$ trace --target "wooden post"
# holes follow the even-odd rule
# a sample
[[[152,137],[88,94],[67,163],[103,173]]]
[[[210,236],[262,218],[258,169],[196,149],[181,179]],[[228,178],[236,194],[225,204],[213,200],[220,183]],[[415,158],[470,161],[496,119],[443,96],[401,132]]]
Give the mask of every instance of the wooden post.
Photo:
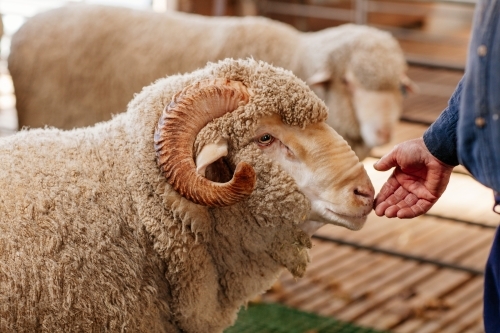
[[[152,9],[157,12],[165,12],[167,9],[167,3],[171,1],[163,0],[152,0]]]
[[[162,0],[166,2],[166,9],[169,11],[175,11],[179,10],[179,0]],[[161,0],[156,0],[159,1]]]
[[[221,16],[225,15],[226,12],[227,2],[226,0],[214,0],[213,4],[213,8],[212,12],[213,16]]]
[[[356,0],[355,3],[355,13],[354,22],[357,24],[367,24],[367,18],[368,0]]]

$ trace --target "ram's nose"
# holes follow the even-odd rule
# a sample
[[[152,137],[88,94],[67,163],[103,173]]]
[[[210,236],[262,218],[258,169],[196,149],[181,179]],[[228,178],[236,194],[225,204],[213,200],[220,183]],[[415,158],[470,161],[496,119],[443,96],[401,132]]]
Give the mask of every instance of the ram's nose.
[[[373,187],[370,182],[369,184],[361,185],[356,186],[353,190],[353,192],[355,199],[358,203],[364,207],[367,207],[367,213],[370,211],[373,205],[374,197],[375,192]]]

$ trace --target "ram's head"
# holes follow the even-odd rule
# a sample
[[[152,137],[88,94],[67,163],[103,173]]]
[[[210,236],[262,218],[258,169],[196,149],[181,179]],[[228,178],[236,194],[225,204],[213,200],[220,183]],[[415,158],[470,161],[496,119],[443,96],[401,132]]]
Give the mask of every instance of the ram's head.
[[[295,180],[298,188],[311,202],[311,210],[306,220],[341,225],[351,229],[358,229],[362,227],[372,207],[374,190],[365,170],[345,140],[323,121],[308,124],[304,126],[295,126],[286,124],[278,113],[270,113],[259,116],[251,126],[250,143],[262,154],[278,165]],[[197,204],[215,207],[229,206],[238,203],[252,194],[258,176],[251,165],[243,161],[235,166],[233,175],[218,177],[217,181],[206,175],[207,168],[228,154],[228,141],[222,138],[202,147],[198,154],[194,154],[193,147],[196,136],[209,122],[248,103],[253,97],[252,91],[241,82],[225,79],[201,80],[185,88],[174,96],[162,115],[155,134],[155,146],[158,164],[171,186],[181,195]]]

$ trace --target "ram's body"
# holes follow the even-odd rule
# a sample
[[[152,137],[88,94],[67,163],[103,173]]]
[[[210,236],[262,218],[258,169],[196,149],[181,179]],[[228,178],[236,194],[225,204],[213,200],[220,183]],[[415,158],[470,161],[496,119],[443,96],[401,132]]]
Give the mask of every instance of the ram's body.
[[[55,129],[26,130],[0,140],[0,309],[0,332],[220,332],[234,321],[239,307],[253,297],[269,288],[284,268],[301,277],[308,261],[307,249],[311,244],[302,224],[315,209],[316,202],[300,192],[317,179],[316,191],[329,181],[330,198],[341,197],[332,209],[341,213],[338,217],[316,220],[321,215],[314,215],[315,221],[338,223],[354,229],[361,227],[373,203],[373,189],[361,164],[342,138],[323,123],[327,112],[323,103],[298,79],[289,72],[252,60],[240,61],[226,60],[189,74],[167,77],[144,89],[130,104],[127,112],[91,127],[66,131]],[[154,133],[164,108],[181,108],[184,102],[175,94],[194,83],[217,79],[239,81],[251,94],[249,102],[209,123],[196,135],[184,135],[189,139],[196,137],[196,154],[220,135],[229,143],[229,150],[221,167],[231,172],[239,162],[245,161],[256,171],[254,190],[246,199],[224,207],[207,207],[193,203],[174,189],[167,172],[158,166],[165,153],[157,153],[163,138]],[[284,130],[283,141],[294,131],[297,135],[311,126],[319,126],[313,131],[331,131],[327,140],[323,135],[316,152],[327,151],[327,162],[303,183],[294,173],[300,166],[300,157],[288,173],[287,163],[275,158],[282,147],[265,154],[266,146],[259,148],[253,134],[261,120],[267,117]],[[194,184],[180,176],[180,187],[186,185],[191,196]],[[166,153],[178,156],[181,147],[166,146]],[[342,224],[350,213],[355,224]],[[306,148],[296,155],[313,156]],[[293,160],[294,155],[288,150],[286,159]]]
[[[371,147],[385,143],[401,111],[401,81],[405,78],[406,62],[397,41],[388,33],[364,26],[346,25],[312,33],[302,33],[288,25],[260,17],[230,18],[213,18],[181,13],[169,13],[165,14],[104,6],[70,6],[40,14],[32,18],[13,36],[9,64],[16,94],[20,126],[41,127],[48,125],[67,129],[96,123],[124,111],[127,103],[144,86],[163,76],[193,71],[209,62],[229,58],[243,58],[252,57],[292,71],[300,78],[311,84],[314,90],[326,103],[329,109],[329,124],[348,140],[360,158],[364,158]],[[358,107],[353,99],[354,92],[358,87],[376,93],[370,102]]]

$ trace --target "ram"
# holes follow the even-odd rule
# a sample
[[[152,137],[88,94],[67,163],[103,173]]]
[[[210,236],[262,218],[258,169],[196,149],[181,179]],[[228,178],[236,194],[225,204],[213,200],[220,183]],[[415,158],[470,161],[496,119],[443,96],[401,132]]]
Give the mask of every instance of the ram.
[[[220,332],[234,322],[238,309],[249,300],[268,289],[285,268],[299,278],[306,270],[311,233],[327,222],[356,230],[361,228],[372,208],[374,190],[364,168],[345,140],[324,122],[328,112],[325,105],[304,83],[289,71],[250,59],[238,60],[227,59],[188,74],[166,77],[145,88],[129,104],[127,111],[94,126],[66,131],[53,128],[25,130],[0,139],[0,302],[0,332]]]
[[[20,126],[41,127],[46,125],[68,128],[90,125],[124,111],[129,100],[146,85],[163,76],[192,71],[205,66],[208,61],[217,61],[226,58],[243,58],[252,57],[289,70],[308,83],[325,102],[330,112],[328,123],[345,138],[362,160],[372,147],[387,143],[402,110],[402,86],[409,90],[413,85],[406,75],[407,64],[398,43],[390,34],[373,28],[349,24],[312,33],[302,33],[288,25],[260,17],[230,18],[214,18],[182,13],[165,14],[114,7],[84,5],[59,8],[33,17],[13,36],[8,65],[14,84]]]

